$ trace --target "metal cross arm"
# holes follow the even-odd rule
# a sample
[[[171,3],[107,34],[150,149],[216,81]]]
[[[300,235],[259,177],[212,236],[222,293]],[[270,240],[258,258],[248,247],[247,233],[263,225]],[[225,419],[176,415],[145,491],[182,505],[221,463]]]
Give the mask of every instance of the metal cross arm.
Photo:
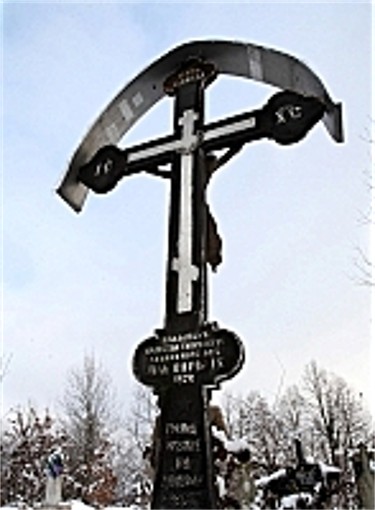
[[[175,153],[188,153],[199,146],[207,153],[226,148],[239,148],[249,142],[263,138],[268,138],[284,145],[295,143],[302,139],[313,125],[321,119],[325,111],[325,105],[316,98],[306,97],[289,91],[276,93],[262,109],[251,111],[210,123],[206,124],[201,131],[189,137],[171,135],[121,150],[113,146],[106,146],[100,149],[90,161],[80,169],[78,177],[87,187],[98,193],[105,193],[113,189],[121,178],[130,175],[143,171],[162,177],[169,177],[170,172],[157,169],[161,165],[169,163]]]

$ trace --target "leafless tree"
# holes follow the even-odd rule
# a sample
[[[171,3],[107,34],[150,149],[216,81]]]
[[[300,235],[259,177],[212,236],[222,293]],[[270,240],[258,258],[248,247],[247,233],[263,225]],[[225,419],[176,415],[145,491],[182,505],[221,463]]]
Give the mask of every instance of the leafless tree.
[[[61,419],[62,427],[67,437],[66,446],[67,450],[69,475],[66,489],[71,497],[80,497],[90,503],[105,502],[109,504],[114,493],[115,479],[112,469],[111,457],[113,444],[111,435],[116,429],[119,423],[116,408],[114,393],[110,377],[93,356],[85,356],[82,367],[72,369],[68,374],[66,388],[61,403],[62,414]],[[112,489],[107,492],[104,487]]]
[[[287,464],[293,464],[296,459],[295,440],[299,439],[307,450],[307,453],[312,453],[308,447],[312,433],[310,423],[306,416],[306,400],[297,385],[291,385],[285,392],[276,404],[275,408],[275,412],[280,429],[280,434],[283,438],[280,442],[279,447],[283,454],[284,460]]]
[[[308,411],[315,429],[321,438],[320,453],[326,461],[334,463],[337,450],[349,451],[361,442],[368,443],[371,437],[371,418],[369,414],[364,408],[360,396],[355,394],[354,392],[343,379],[318,367],[317,362],[312,362],[305,368],[304,381],[306,394],[309,407]]]
[[[9,370],[10,364],[13,356],[12,354],[8,354],[10,355],[0,356],[0,383],[2,383],[5,377]]]
[[[133,390],[132,399],[127,414],[124,420],[121,437],[118,436],[115,468],[118,481],[117,486],[117,496],[119,501],[126,505],[136,505],[141,508],[149,506],[152,485],[153,471],[151,464],[151,455],[156,416],[158,412],[158,408],[156,404],[156,399],[151,390],[136,383]]]
[[[371,287],[375,286],[374,265],[370,255],[366,254],[368,253],[369,243],[365,250],[361,246],[356,246],[353,260],[356,273],[353,280],[359,285]],[[374,194],[373,174],[375,167],[372,163],[369,170],[363,172],[364,178],[363,176],[364,187],[368,194],[368,202],[366,210],[360,209],[358,212],[358,223],[361,228],[367,229],[368,233],[368,237],[370,237],[375,225]],[[374,141],[371,137],[364,141],[370,144],[370,145],[374,151]]]
[[[285,425],[293,436],[300,435],[305,424],[304,419],[305,400],[297,385],[291,385],[284,393],[277,405],[277,414],[283,421]]]
[[[372,262],[362,249],[356,246],[355,251],[355,255],[353,260],[354,266],[357,272],[353,280],[359,285],[367,287],[371,287],[375,286],[374,275],[374,267]]]
[[[126,424],[126,428],[130,436],[132,436],[136,445],[143,451],[144,446],[150,443],[155,422],[156,414],[158,413],[158,409],[155,396],[150,389],[144,386],[137,384],[134,388],[131,404],[127,415]]]
[[[275,469],[280,459],[282,432],[281,424],[273,409],[259,392],[251,391],[245,398],[241,398],[231,395],[227,395],[223,408],[224,413],[227,425],[231,436],[245,439],[251,447],[251,453],[253,462],[263,467],[265,471],[270,472]]]
[[[245,404],[243,398],[234,394],[230,392],[225,392],[223,396],[222,411],[223,411],[224,419],[228,433],[231,438],[236,437],[243,437],[245,434],[244,426],[245,428]]]

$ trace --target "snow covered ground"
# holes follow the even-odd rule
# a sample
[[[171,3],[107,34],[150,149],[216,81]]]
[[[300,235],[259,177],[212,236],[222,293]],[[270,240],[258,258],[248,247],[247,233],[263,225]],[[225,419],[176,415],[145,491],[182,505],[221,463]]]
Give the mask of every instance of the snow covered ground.
[[[88,505],[79,500],[75,500],[63,503],[57,507],[51,507],[45,506],[41,504],[33,507],[23,506],[6,506],[0,507],[0,510],[55,510],[59,509],[64,510],[96,510],[95,507]],[[119,507],[111,506],[112,507],[107,507],[103,510],[139,510],[139,506]]]

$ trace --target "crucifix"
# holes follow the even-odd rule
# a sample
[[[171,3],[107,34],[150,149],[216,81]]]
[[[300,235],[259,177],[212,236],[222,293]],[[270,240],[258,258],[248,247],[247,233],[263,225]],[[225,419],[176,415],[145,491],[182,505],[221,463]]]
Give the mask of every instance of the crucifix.
[[[301,77],[286,90],[274,94],[262,108],[210,123],[204,122],[204,105],[205,91],[221,71],[220,66],[228,65],[228,59],[221,61],[217,51],[220,45],[214,47],[198,45],[199,51],[192,52],[194,45],[177,52],[178,58],[163,59],[149,70],[154,80],[153,91],[162,85],[164,93],[174,98],[174,134],[121,150],[112,143],[126,123],[131,124],[139,108],[146,102],[145,89],[129,86],[127,95],[119,95],[100,119],[73,159],[72,165],[58,192],[78,211],[88,189],[105,194],[113,189],[123,177],[143,171],[169,180],[171,190],[164,326],[137,346],[133,359],[134,374],[140,382],[153,388],[159,399],[160,414],[157,425],[159,441],[156,463],[152,508],[217,508],[217,493],[212,455],[208,409],[212,390],[218,388],[221,382],[234,376],[241,369],[244,359],[243,344],[236,334],[207,319],[207,265],[215,269],[221,259],[221,240],[206,200],[206,189],[212,174],[248,143],[265,137],[283,145],[297,143],[322,117],[337,142],[342,138],[339,109],[334,109],[326,91],[323,96],[316,93],[321,84],[309,76],[311,88],[315,93],[306,94],[307,84],[301,92]],[[254,53],[249,67],[252,77],[258,79],[265,69],[268,53],[264,54],[264,70],[258,53]],[[260,51],[258,47],[250,46],[252,51]],[[293,60],[293,69],[299,69]]]

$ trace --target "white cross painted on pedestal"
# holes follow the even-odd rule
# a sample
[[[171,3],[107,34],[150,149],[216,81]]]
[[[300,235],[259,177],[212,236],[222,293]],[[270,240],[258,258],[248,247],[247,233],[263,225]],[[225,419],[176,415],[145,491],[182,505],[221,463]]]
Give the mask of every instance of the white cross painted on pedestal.
[[[193,150],[196,146],[198,137],[194,132],[194,122],[198,115],[193,110],[186,110],[179,122],[182,126],[181,153],[181,170],[180,193],[179,227],[178,248],[178,256],[172,260],[172,270],[178,272],[177,309],[178,313],[191,312],[193,303],[193,282],[198,280],[199,274],[199,268],[193,264],[193,205],[192,201],[193,183]]]

